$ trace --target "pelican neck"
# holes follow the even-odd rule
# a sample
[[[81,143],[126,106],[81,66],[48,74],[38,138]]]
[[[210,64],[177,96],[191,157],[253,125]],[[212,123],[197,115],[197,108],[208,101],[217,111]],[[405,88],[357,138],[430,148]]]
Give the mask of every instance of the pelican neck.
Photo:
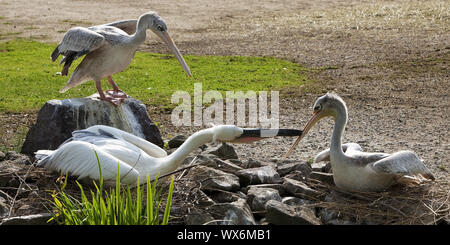
[[[346,105],[340,105],[336,110],[337,114],[334,126],[331,142],[330,150],[332,155],[336,157],[343,156],[345,156],[343,151],[342,148],[342,137],[344,133],[347,122],[347,110],[345,106]]]
[[[179,165],[189,154],[190,153],[198,148],[202,145],[210,142],[213,140],[213,136],[214,134],[212,128],[208,128],[197,132],[190,136],[178,149],[168,156],[166,157],[165,161],[170,165],[174,166],[175,168],[179,166]]]

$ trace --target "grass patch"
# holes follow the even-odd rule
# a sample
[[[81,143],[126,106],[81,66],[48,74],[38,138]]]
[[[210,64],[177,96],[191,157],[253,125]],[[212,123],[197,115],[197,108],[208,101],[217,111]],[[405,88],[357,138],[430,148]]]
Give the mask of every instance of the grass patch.
[[[130,186],[123,187],[120,182],[120,167],[117,168],[116,187],[104,191],[100,162],[96,153],[100,176],[99,187],[94,181],[95,192],[90,190],[90,199],[86,194],[82,185],[76,181],[81,193],[81,200],[67,194],[64,189],[67,184],[67,175],[63,186],[59,192],[52,194],[52,199],[51,203],[54,209],[53,216],[50,220],[55,220],[58,224],[69,225],[167,225],[169,221],[170,212],[172,201],[174,178],[172,175],[166,203],[162,220],[160,220],[161,194],[161,190],[156,189],[158,179],[155,179],[152,185],[148,176],[145,190],[142,190],[138,179],[136,188],[131,191]]]
[[[192,78],[187,77],[176,59],[171,55],[138,52],[131,64],[126,70],[113,76],[121,89],[133,97],[140,100],[147,105],[153,105],[163,108],[171,109],[176,106],[170,102],[172,93],[178,90],[187,91],[193,95],[194,83],[202,83],[203,93],[209,90],[228,91],[245,91],[249,90],[260,91],[280,90],[287,87],[300,85],[306,82],[306,76],[301,74],[303,68],[291,62],[269,57],[213,56],[202,56],[186,55],[185,59],[193,74]],[[68,78],[55,74],[63,68],[56,62],[52,62],[49,57],[55,45],[20,39],[13,41],[0,43],[0,81],[1,85],[0,94],[0,112],[32,112],[40,109],[45,102],[52,99],[63,99],[88,96],[96,92],[94,81],[89,81],[62,94],[58,92],[66,83]],[[78,59],[72,66],[69,75],[70,75],[82,59]],[[110,89],[105,78],[102,83],[104,89]]]

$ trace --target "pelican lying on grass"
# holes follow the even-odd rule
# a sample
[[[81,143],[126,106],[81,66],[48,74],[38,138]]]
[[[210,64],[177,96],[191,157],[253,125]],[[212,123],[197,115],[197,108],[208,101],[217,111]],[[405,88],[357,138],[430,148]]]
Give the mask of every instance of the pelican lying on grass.
[[[344,132],[348,117],[346,103],[337,95],[332,93],[329,93],[317,99],[314,105],[313,115],[306,125],[301,136],[295,142],[283,158],[288,157],[296,145],[319,120],[325,117],[330,116],[335,119],[335,123],[331,141],[331,148],[316,155],[315,162],[326,160],[330,161],[336,186],[343,189],[354,191],[382,191],[401,180],[405,178],[416,181],[421,178],[411,178],[414,177],[422,177],[430,180],[434,180],[434,176],[431,172],[423,163],[414,152],[408,151],[400,151],[392,154],[380,153],[371,153],[363,152],[360,146],[355,143],[351,143],[342,145],[341,139]]]
[[[79,130],[72,133],[73,137],[64,143],[56,150],[40,150],[36,152],[37,165],[56,171],[76,176],[80,179],[87,177],[98,181],[99,177],[98,161],[100,162],[102,174],[105,184],[114,184],[119,164],[121,183],[128,184],[133,184],[137,182],[144,183],[148,175],[151,180],[160,176],[174,171],[189,154],[203,144],[210,142],[248,143],[269,137],[282,136],[299,136],[302,131],[287,129],[244,129],[231,125],[222,125],[198,131],[191,136],[175,151],[169,155],[161,148],[143,139],[118,129],[101,125],[96,125],[83,130]]]
[[[128,96],[120,90],[113,80],[111,76],[124,70],[131,62],[139,45],[145,41],[147,28],[151,30],[165,42],[169,46],[173,53],[180,63],[187,74],[191,76],[189,68],[180,52],[169,35],[165,21],[154,12],[149,12],[140,16],[138,20],[126,20],[87,28],[81,27],[73,27],[65,33],[63,39],[55,49],[51,55],[51,59],[55,61],[61,53],[64,56],[60,63],[65,63],[61,73],[63,76],[68,74],[69,68],[74,60],[84,55],[85,57],[75,70],[69,79],[65,87],[60,90],[61,94],[71,88],[90,80],[95,80],[100,99],[109,101],[116,105]],[[102,90],[100,81],[107,76],[109,82],[113,87],[113,91],[106,91],[107,95]]]

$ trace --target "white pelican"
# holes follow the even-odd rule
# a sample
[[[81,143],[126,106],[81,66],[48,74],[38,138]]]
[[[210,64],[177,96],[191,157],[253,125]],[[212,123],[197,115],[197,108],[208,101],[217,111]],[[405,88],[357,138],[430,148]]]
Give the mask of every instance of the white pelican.
[[[187,74],[191,76],[189,68],[180,52],[169,35],[165,21],[154,12],[149,12],[140,16],[138,20],[128,20],[95,26],[87,28],[81,27],[73,27],[66,32],[62,40],[55,49],[51,55],[51,59],[55,61],[61,53],[64,56],[60,63],[64,63],[61,75],[67,75],[69,68],[74,60],[86,54],[85,57],[75,70],[69,79],[65,87],[60,90],[62,94],[69,89],[90,80],[95,80],[100,99],[106,100],[116,105],[128,96],[120,90],[113,80],[111,76],[124,70],[131,62],[139,45],[145,41],[147,28],[151,30],[165,42],[170,48],[180,63]],[[100,81],[107,76],[109,82],[113,87],[113,91],[106,91],[107,95],[102,90]]]
[[[147,176],[151,179],[174,171],[188,154],[202,145],[211,141],[241,143],[247,143],[268,137],[283,136],[299,136],[302,131],[287,129],[244,129],[230,125],[220,125],[198,131],[191,136],[175,151],[169,155],[161,148],[143,139],[118,129],[101,125],[96,125],[83,130],[77,130],[72,133],[73,137],[66,141],[57,150],[40,150],[36,152],[37,165],[56,171],[77,176],[81,179],[87,177],[98,181],[99,177],[98,161],[96,157],[97,153],[101,167],[102,175],[106,184],[114,184],[117,174],[117,168],[120,168],[121,183],[128,184],[135,184],[139,178],[139,183],[145,183]]]
[[[326,160],[330,160],[333,173],[334,181],[337,187],[352,191],[381,191],[402,180],[412,180],[417,183],[421,179],[425,178],[430,180],[434,180],[434,176],[414,152],[408,151],[400,151],[392,154],[363,152],[360,146],[355,143],[341,144],[341,139],[344,132],[348,117],[346,104],[339,96],[333,93],[329,93],[317,99],[314,105],[313,115],[304,128],[303,132],[289,150],[283,158],[287,157],[298,143],[319,120],[328,116],[335,118],[335,123],[332,136],[330,149],[321,152],[315,158],[315,162]]]

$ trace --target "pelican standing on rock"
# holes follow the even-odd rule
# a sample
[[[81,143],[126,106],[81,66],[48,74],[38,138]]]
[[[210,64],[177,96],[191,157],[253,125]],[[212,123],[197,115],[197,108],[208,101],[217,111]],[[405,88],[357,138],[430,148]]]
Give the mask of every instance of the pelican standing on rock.
[[[107,185],[113,185],[116,179],[118,166],[120,172],[121,184],[135,184],[139,178],[139,183],[144,183],[148,175],[151,180],[157,177],[174,171],[191,152],[207,142],[217,142],[248,143],[268,137],[283,136],[299,136],[302,131],[287,129],[245,129],[231,125],[220,125],[198,131],[191,136],[175,151],[169,155],[161,148],[143,139],[118,129],[101,125],[96,125],[83,130],[77,130],[72,133],[73,137],[68,140],[55,150],[40,150],[36,152],[37,165],[56,171],[76,176],[82,179],[86,177],[90,179],[99,180],[99,173],[98,162],[100,162],[103,179]]]
[[[332,136],[330,149],[323,151],[316,156],[314,161],[319,162],[325,160],[330,160],[334,181],[337,187],[347,190],[354,191],[381,191],[402,180],[411,180],[415,183],[424,178],[434,181],[434,176],[414,152],[408,151],[400,151],[392,154],[363,152],[360,146],[355,143],[350,143],[342,145],[341,140],[343,134],[346,126],[348,117],[346,104],[339,96],[333,93],[329,93],[317,99],[314,105],[313,115],[304,128],[303,133],[295,142],[286,154],[283,159],[290,155],[295,146],[320,119],[329,116],[335,118],[335,123]]]
[[[188,76],[192,75],[183,57],[169,35],[165,21],[154,12],[149,12],[140,16],[138,20],[126,20],[87,28],[81,27],[73,27],[66,32],[62,40],[55,49],[51,55],[51,59],[55,61],[61,53],[64,56],[60,63],[64,63],[61,75],[66,76],[73,61],[82,56],[87,55],[77,67],[69,79],[65,87],[60,90],[62,94],[69,89],[90,80],[95,80],[100,99],[109,101],[116,105],[128,96],[118,88],[117,84],[113,81],[111,76],[124,70],[131,62],[139,45],[145,41],[147,28],[151,30],[158,36],[168,45]],[[109,82],[113,87],[113,91],[106,91],[106,95],[102,90],[100,81],[107,76]]]

